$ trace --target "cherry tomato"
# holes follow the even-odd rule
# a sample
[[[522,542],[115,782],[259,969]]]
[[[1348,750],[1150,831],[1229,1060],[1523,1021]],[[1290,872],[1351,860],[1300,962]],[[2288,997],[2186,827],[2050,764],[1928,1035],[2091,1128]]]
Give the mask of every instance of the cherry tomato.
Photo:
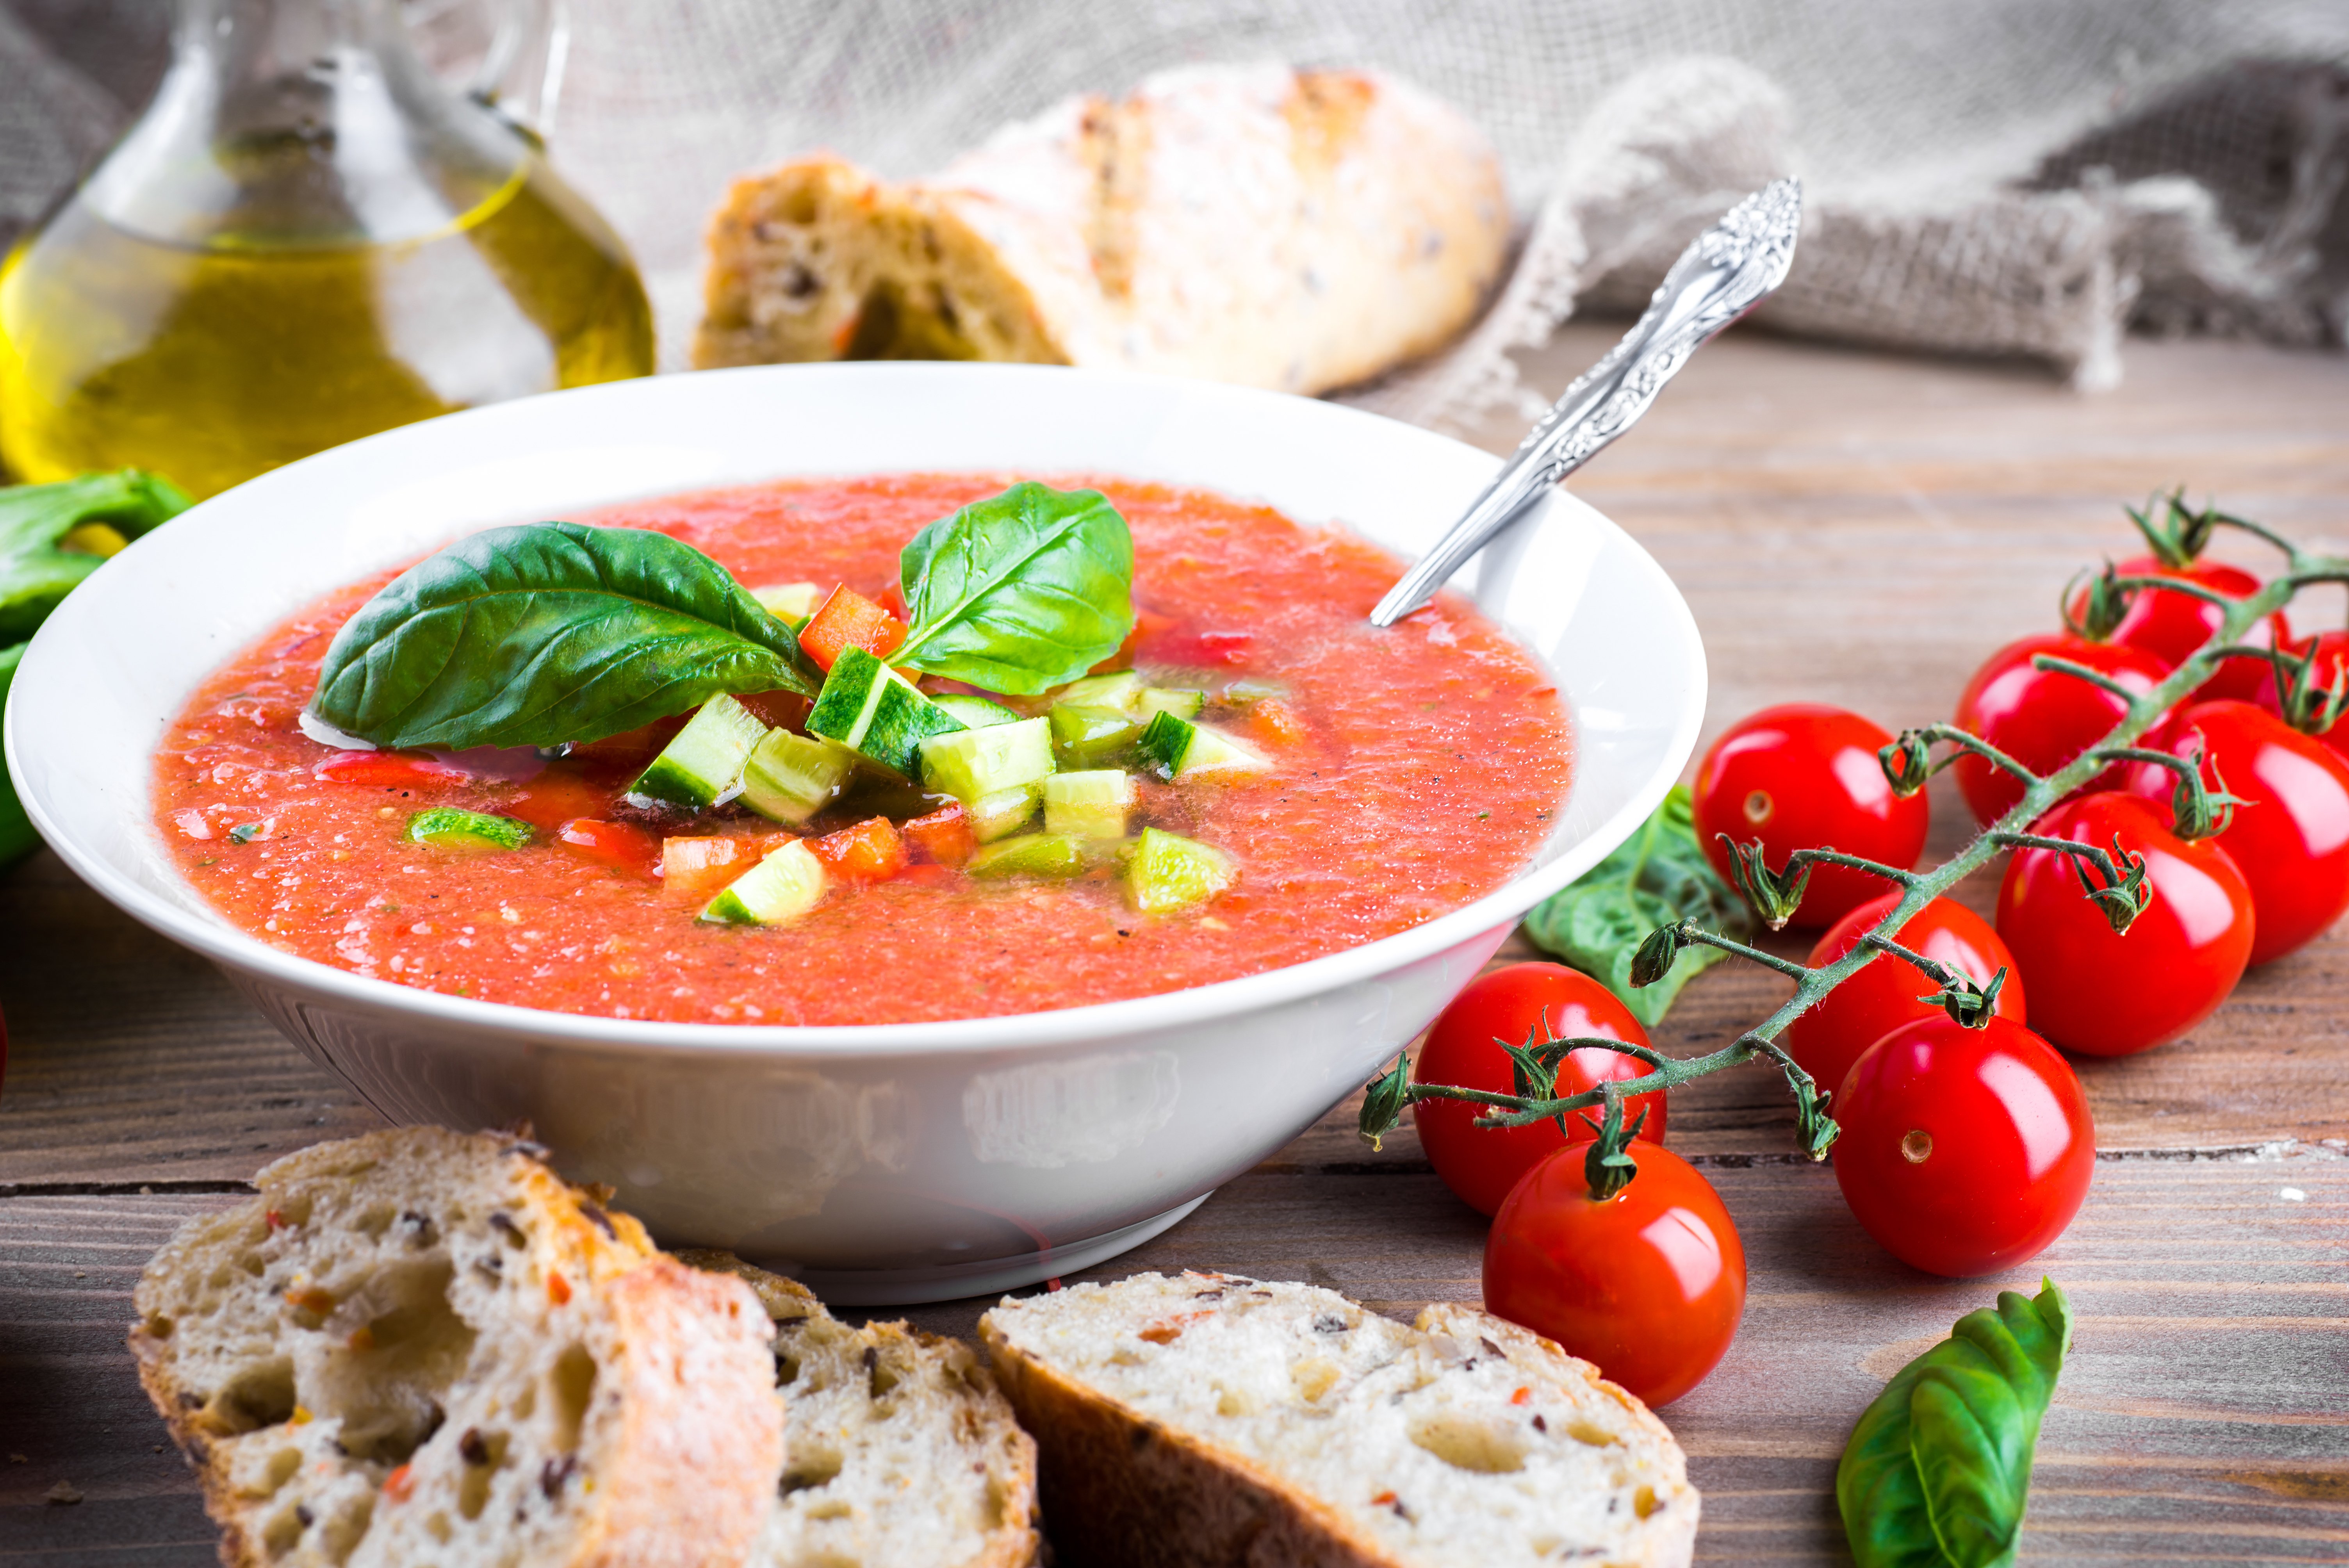
[[[1515,1093],[1514,1068],[1500,1042],[1522,1046],[1535,1031],[1550,1040],[1594,1036],[1644,1046],[1650,1041],[1639,1021],[1603,985],[1576,970],[1550,963],[1522,963],[1490,972],[1472,982],[1437,1018],[1419,1053],[1413,1074],[1418,1082]],[[1537,1161],[1570,1141],[1553,1121],[1510,1129],[1477,1129],[1472,1124],[1485,1109],[1463,1101],[1429,1100],[1413,1105],[1414,1124],[1435,1171],[1458,1197],[1488,1216],[1496,1212],[1513,1186]],[[1586,1047],[1571,1052],[1561,1065],[1557,1088],[1561,1097],[1587,1091],[1609,1079],[1628,1082],[1651,1071],[1636,1058],[1600,1047]],[[1661,1143],[1666,1126],[1666,1096],[1657,1091],[1625,1102],[1627,1122],[1647,1112],[1639,1138]],[[1569,1125],[1588,1141],[1588,1130],[1569,1118]]]
[[[2313,639],[2316,654],[2310,678],[2317,687],[2325,688],[2341,677],[2344,665],[2349,665],[2349,632],[2326,632]],[[2280,716],[2282,712],[2278,687],[2271,666],[2264,671],[2253,698],[2262,708]],[[2349,716],[2344,716],[2315,738],[2337,753],[2349,758]],[[2310,639],[2286,640],[2284,646],[2296,657],[2307,650]]]
[[[1832,990],[1789,1027],[1785,1042],[1791,1055],[1824,1090],[1833,1090],[1861,1054],[1891,1030],[1922,1019],[1947,1016],[1941,1008],[1922,1000],[1940,987],[1906,960],[1882,954]],[[2024,987],[2006,946],[1988,923],[1952,899],[1934,898],[1892,936],[1904,946],[1959,970],[1985,986],[2002,966],[2009,971],[1995,1002],[1995,1014],[2020,1025],[2026,1021]],[[1855,909],[1820,938],[1806,962],[1815,968],[1843,957],[1900,900],[1896,891]]]
[[[2189,758],[2200,748],[2202,782],[2239,798],[2229,827],[2210,839],[2230,856],[2249,888],[2255,917],[2249,965],[2258,965],[2293,951],[2330,928],[2349,907],[2349,761],[2265,710],[2242,701],[2199,703],[2182,711],[2168,728],[2159,748]],[[2178,780],[2172,769],[2142,763],[2131,770],[2127,788],[2137,796],[2167,804]]]
[[[1588,1140],[1547,1155],[1509,1192],[1488,1235],[1482,1273],[1485,1309],[1548,1337],[1652,1407],[1667,1403],[1693,1388],[1719,1361],[1733,1339],[1745,1297],[1746,1263],[1739,1233],[1710,1182],[1678,1156],[1639,1140],[1628,1146],[1638,1172],[1626,1187],[1604,1202],[1591,1199],[1585,1175]]]
[[[2107,640],[2148,653],[2172,669],[2199,649],[2218,629],[2225,613],[2220,606],[2189,593],[2152,590],[2137,592]],[[2120,562],[2115,570],[2124,577],[2163,577],[2189,582],[2241,599],[2261,587],[2259,578],[2237,567],[2201,560],[2181,568],[2168,567],[2153,556],[2139,556]],[[2251,697],[2257,690],[2265,664],[2253,657],[2227,659],[2196,694],[2199,698]],[[2071,601],[2075,619],[2085,613],[2086,592],[2085,588]],[[2243,641],[2261,645],[2272,630],[2264,625]]]
[[[2061,804],[2033,827],[2033,833],[2110,848],[2116,835],[2123,849],[2145,857],[2152,901],[2125,934],[2116,934],[2100,908],[2085,894],[2071,855],[2032,848],[2014,851],[1998,896],[1996,924],[2030,988],[2032,1024],[2044,1037],[2066,1049],[2096,1056],[2129,1055],[2181,1036],[2209,1016],[2230,992],[2245,967],[2254,942],[2254,911],[2248,885],[2228,852],[2209,841],[2181,841],[2169,831],[2170,812],[2127,793],[2097,792]]]
[[[1737,722],[1713,743],[1699,765],[1692,810],[1697,836],[1720,874],[1730,877],[1730,854],[1717,834],[1743,843],[1760,838],[1768,864],[1775,871],[1798,848],[1832,848],[1904,870],[1915,866],[1929,830],[1930,811],[1924,793],[1896,797],[1876,755],[1894,737],[1859,715],[1825,705],[1788,704],[1763,709]],[[1802,928],[1823,928],[1885,890],[1883,880],[1848,867],[1814,865],[1805,896],[1791,923]]]
[[[1961,697],[1953,722],[2043,775],[2062,767],[2101,740],[2127,711],[2123,699],[2075,676],[2033,668],[2032,659],[2042,654],[2070,660],[2108,676],[2134,693],[2148,691],[2168,673],[2169,664],[2139,649],[2067,635],[2033,635],[2002,647],[1977,670]],[[1994,821],[2022,799],[2023,783],[1983,759],[1968,753],[1953,766],[1958,784],[1973,814],[1985,826]],[[2108,769],[2085,787],[2090,789],[2118,789],[2122,769]]]
[[[1865,1230],[1896,1256],[1930,1274],[1966,1278],[2013,1266],[2041,1252],[2066,1228],[2086,1194],[2095,1162],[2094,1126],[2085,1096],[2071,1066],[2030,1029],[1999,1017],[1974,1030],[1940,1016],[1905,1026],[1871,1047],[1851,1068],[1831,1106],[1843,1132],[1833,1148],[1836,1175],[1847,1204]]]

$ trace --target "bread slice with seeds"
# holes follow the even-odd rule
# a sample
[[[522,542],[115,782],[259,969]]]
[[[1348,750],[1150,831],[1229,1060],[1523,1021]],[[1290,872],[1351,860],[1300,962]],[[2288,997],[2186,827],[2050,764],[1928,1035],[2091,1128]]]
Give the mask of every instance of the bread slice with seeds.
[[[904,1323],[874,1323],[854,1329],[834,1319],[805,1287],[719,1252],[685,1252],[683,1261],[736,1274],[750,1284],[776,1324],[775,1372],[788,1413],[790,1453],[776,1499],[750,1559],[754,1568],[1024,1568],[1037,1559],[1035,1443],[1020,1427],[972,1347],[958,1340],[911,1330]]]
[[[1086,1284],[999,1305],[979,1324],[999,1381],[1039,1445],[1043,1503],[1054,1546],[1067,1563],[1170,1568],[1241,1563],[1328,1568],[1491,1568],[1588,1561],[1619,1565],[1690,1563],[1700,1504],[1671,1432],[1638,1400],[1539,1336],[1468,1306],[1431,1305],[1407,1328],[1323,1289],[1212,1274],[1141,1274],[1111,1285]]]
[[[769,1319],[748,1287],[658,1254],[636,1222],[556,1177],[522,1140],[410,1127],[316,1146],[266,1166],[255,1199],[190,1222],[150,1261],[137,1288],[130,1344],[148,1393],[198,1469],[227,1564],[418,1568],[730,1568],[746,1562],[782,1465],[782,1429],[771,1372]]]
[[[1078,97],[999,132],[930,180],[887,183],[835,157],[818,154],[735,182],[709,229],[705,315],[692,350],[697,367],[845,358],[975,359],[1068,364],[1200,377],[1307,394],[1361,381],[1442,346],[1475,316],[1504,264],[1511,222],[1497,157],[1483,135],[1454,108],[1382,72],[1312,72],[1262,63],[1183,67],[1146,78],[1127,98]]]

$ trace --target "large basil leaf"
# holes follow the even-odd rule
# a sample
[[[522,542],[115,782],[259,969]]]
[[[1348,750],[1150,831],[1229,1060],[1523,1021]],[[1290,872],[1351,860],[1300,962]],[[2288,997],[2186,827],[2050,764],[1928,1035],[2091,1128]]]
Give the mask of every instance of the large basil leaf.
[[[326,654],[311,711],[331,727],[386,747],[520,747],[598,739],[691,707],[715,695],[786,688],[812,696],[822,681],[788,626],[763,609],[720,564],[687,544],[656,531],[549,522],[492,529],[459,541],[395,578],[342,628]]]
[[[1981,1309],[1957,1321],[1951,1338],[1932,1347],[1898,1373],[1857,1424],[1838,1467],[1836,1494],[1858,1568],[2002,1568],[2014,1561],[2037,1434],[2070,1343],[2073,1317],[2061,1289],[2045,1279],[2036,1298],[2002,1291],[1996,1310]]]
[[[1532,910],[1523,927],[1530,941],[1604,984],[1648,1028],[1657,1026],[1685,983],[1703,969],[1729,955],[1716,948],[1692,944],[1682,947],[1666,975],[1650,986],[1633,987],[1630,979],[1632,958],[1642,941],[1657,927],[1680,919],[1693,920],[1724,935],[1743,939],[1752,934],[1752,911],[1713,869],[1694,834],[1691,792],[1678,785],[1638,831],[1578,881]]]
[[[0,489],[0,645],[26,641],[65,595],[104,562],[101,555],[57,548],[68,531],[85,523],[104,522],[127,538],[138,538],[191,506],[189,499],[167,481],[136,469],[123,469],[51,483]]]
[[[1126,522],[1103,496],[1093,490],[1061,492],[1029,480],[928,525],[904,549],[900,581],[912,628],[892,660],[999,694],[1034,695],[1080,677],[1117,650],[1135,624],[1130,598],[1133,550]]]

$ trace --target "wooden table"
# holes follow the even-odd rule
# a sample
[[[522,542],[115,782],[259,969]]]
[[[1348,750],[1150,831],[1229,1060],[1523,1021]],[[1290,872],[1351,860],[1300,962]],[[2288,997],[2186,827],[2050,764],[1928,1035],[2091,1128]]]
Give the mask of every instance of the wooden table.
[[[2058,1277],[2080,1312],[2076,1348],[2044,1429],[2023,1554],[2031,1562],[2349,1561],[2349,939],[2339,934],[2259,974],[2194,1037],[2133,1060],[2080,1064],[2099,1126],[2100,1164],[2086,1208],[2051,1252],[2007,1279],[1944,1283],[1892,1262],[1849,1219],[1828,1171],[1795,1158],[1784,1088],[1759,1068],[1723,1075],[1680,1091],[1671,1140],[1719,1186],[1749,1250],[1752,1291],[1738,1342],[1708,1382],[1667,1411],[1705,1496],[1701,1557],[1733,1562],[1841,1559],[1829,1484],[1843,1437],[1886,1377],[2000,1287]],[[2133,345],[2124,389],[2082,399],[2025,370],[1885,359],[1743,334],[1708,349],[1634,438],[1601,459],[1577,487],[1655,552],[1693,603],[1713,664],[1713,727],[1766,702],[1809,698],[1854,706],[1891,727],[1947,716],[1967,672],[1998,643],[2050,623],[2058,589],[2076,565],[2131,548],[2118,503],[2180,480],[2307,539],[2349,536],[2349,360],[2220,344]],[[0,997],[14,1028],[0,1140],[0,1554],[57,1563],[203,1563],[214,1548],[191,1479],[140,1394],[123,1343],[132,1279],[151,1251],[184,1217],[232,1202],[257,1164],[311,1141],[377,1126],[377,1116],[277,1037],[212,969],[112,912],[45,853],[0,884]],[[1483,1224],[1432,1176],[1407,1130],[1372,1156],[1353,1139],[1350,1105],[1208,1201],[1191,1219],[1098,1274],[1199,1266],[1326,1284],[1401,1315],[1433,1299],[1476,1299]],[[1659,1042],[1677,1052],[1715,1047],[1784,995],[1773,975],[1723,965],[1691,986]],[[1577,326],[1533,362],[1534,379],[1553,391],[1611,335]],[[983,1302],[917,1310],[924,1326],[968,1334]],[[1937,792],[1935,850],[1954,848],[1961,811]]]

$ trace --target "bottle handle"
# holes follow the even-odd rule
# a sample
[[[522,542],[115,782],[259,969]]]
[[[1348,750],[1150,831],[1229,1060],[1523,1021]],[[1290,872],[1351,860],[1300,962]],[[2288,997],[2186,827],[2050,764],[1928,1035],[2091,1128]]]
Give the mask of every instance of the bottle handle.
[[[566,66],[570,34],[569,0],[483,0],[493,22],[490,44],[468,89],[471,96],[542,144],[552,135]],[[508,86],[517,68],[535,60],[518,89]]]

